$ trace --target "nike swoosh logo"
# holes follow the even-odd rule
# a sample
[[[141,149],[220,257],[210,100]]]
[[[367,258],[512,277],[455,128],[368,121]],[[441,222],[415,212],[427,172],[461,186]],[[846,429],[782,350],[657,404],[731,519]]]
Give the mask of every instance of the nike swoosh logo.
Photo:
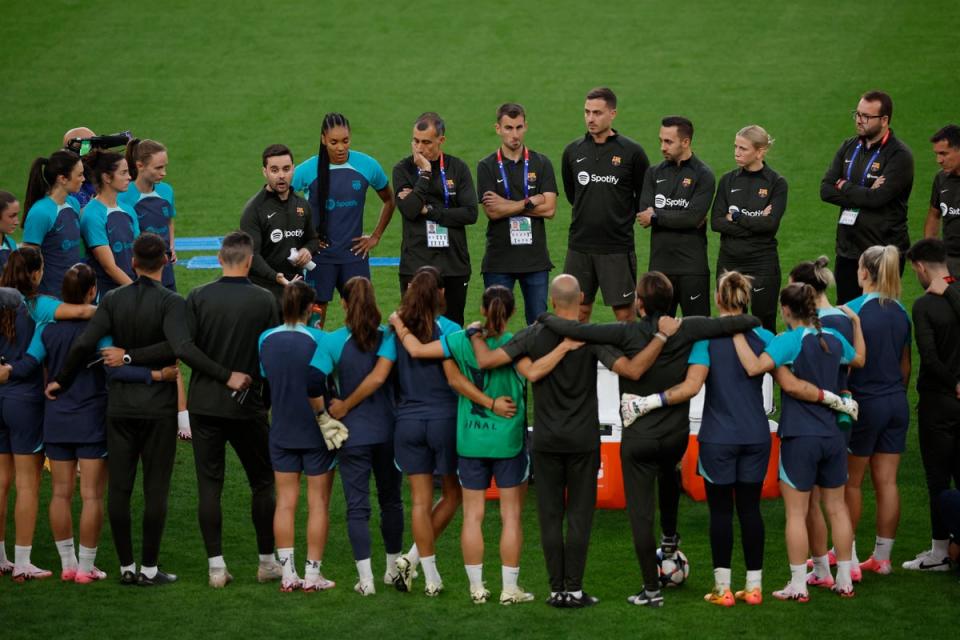
[[[846,164],[848,164],[852,161],[850,160],[845,160],[844,163]]]
[[[496,181],[498,184],[503,182],[503,180],[501,179],[497,179],[497,181]]]
[[[761,288],[755,288],[754,287],[753,292],[757,293],[761,292],[765,290],[765,287]]]
[[[743,189],[739,188],[737,189],[731,189],[731,193],[735,193],[740,191]]]
[[[274,212],[272,213],[267,215],[266,217],[268,220],[270,219],[278,213],[279,212]]]
[[[918,569],[922,570],[935,568],[943,566],[948,563],[943,562],[931,564],[927,564],[921,561],[922,562],[918,565]]]
[[[584,158],[580,158],[576,159],[576,163],[579,163],[587,159],[585,158],[587,157],[582,157]]]
[[[635,295],[633,291],[630,291],[621,295],[623,296],[621,297],[626,298],[632,297]]]
[[[948,189],[944,189],[939,192],[942,194],[946,193],[950,190]]]
[[[666,179],[658,179],[657,178],[656,183],[659,184],[666,181]]]
[[[698,299],[703,294],[698,294],[695,296],[690,296],[690,301],[694,301]]]

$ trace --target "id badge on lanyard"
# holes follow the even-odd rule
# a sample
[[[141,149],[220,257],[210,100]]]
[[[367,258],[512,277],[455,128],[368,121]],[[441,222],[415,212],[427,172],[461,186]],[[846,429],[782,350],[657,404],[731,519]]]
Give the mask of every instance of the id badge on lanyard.
[[[512,246],[527,245],[532,245],[533,241],[532,222],[530,216],[514,216],[509,219],[510,227],[510,242]]]
[[[839,221],[839,224],[847,226],[852,226],[856,223],[860,210],[856,208],[846,208],[842,210]]]
[[[889,130],[879,144],[871,157],[867,162],[862,175],[859,181],[859,186],[865,186],[867,177],[872,166],[876,161],[889,136]],[[855,225],[861,209],[852,207],[842,209],[839,221],[839,225],[851,226]],[[855,161],[863,147],[863,142],[861,139],[858,143],[847,165],[846,176],[846,180],[849,182],[852,176],[852,172]]]
[[[449,234],[447,228],[434,221],[426,221],[427,245],[430,248],[449,248]]]
[[[434,249],[445,249],[450,246],[450,233],[445,226],[432,220],[427,220],[427,247]],[[443,151],[440,154],[440,183],[443,188],[443,207],[450,209],[450,188],[447,182],[447,169],[446,164],[443,159]]]
[[[448,228],[439,224],[438,222],[427,220],[426,224],[427,244],[428,248],[449,248],[449,235]],[[444,155],[441,151],[439,158],[439,166],[443,195],[444,207],[449,209],[450,203],[450,194],[445,171],[445,164]]]
[[[510,245],[515,246],[529,245],[533,244],[532,223],[530,216],[514,216],[509,219],[510,228]],[[505,194],[509,200],[511,195],[507,174],[504,167],[501,148],[497,149],[497,161]],[[523,167],[524,185],[524,200],[529,197],[530,184],[529,163],[529,150],[524,146],[524,163]]]

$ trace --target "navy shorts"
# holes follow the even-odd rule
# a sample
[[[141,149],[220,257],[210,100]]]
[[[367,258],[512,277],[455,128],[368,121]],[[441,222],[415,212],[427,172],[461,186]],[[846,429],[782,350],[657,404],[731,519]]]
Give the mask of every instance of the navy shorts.
[[[107,445],[106,440],[93,443],[44,443],[44,452],[47,458],[57,461],[69,461],[81,459],[106,459],[108,454]]]
[[[523,448],[517,455],[511,458],[480,458],[460,457],[458,464],[458,473],[460,484],[464,489],[473,490],[485,490],[490,487],[491,479],[495,479],[498,487],[506,489],[519,486],[528,480],[530,468],[529,454]]]
[[[328,302],[332,299],[334,288],[342,295],[343,287],[351,277],[360,276],[370,279],[371,275],[368,260],[341,264],[331,264],[317,263],[315,269],[306,272],[306,281],[316,290],[317,302],[322,303]]]
[[[848,451],[855,456],[868,457],[875,453],[900,454],[906,450],[906,438],[909,425],[909,409],[906,392],[859,400],[859,418],[852,426]]]
[[[420,474],[454,475],[457,471],[456,432],[456,419],[402,419],[397,420],[395,429],[394,444],[395,461],[400,470],[409,475]]]
[[[839,433],[830,437],[807,436],[788,437],[782,440],[780,454],[780,480],[799,491],[810,491],[814,485],[826,489],[837,488],[845,485],[848,479],[846,441],[843,435]]]
[[[17,398],[8,397],[0,399],[0,454],[13,454],[20,455],[39,454],[43,452],[43,403]]]
[[[701,442],[699,446],[698,472],[706,481],[716,485],[731,485],[736,483],[753,484],[763,483],[768,468],[771,445],[769,439],[766,443],[744,445]]]
[[[281,448],[270,441],[269,449],[271,464],[273,471],[291,473],[303,473],[308,476],[318,476],[333,470],[336,465],[336,451],[331,451],[324,447],[305,449]]]

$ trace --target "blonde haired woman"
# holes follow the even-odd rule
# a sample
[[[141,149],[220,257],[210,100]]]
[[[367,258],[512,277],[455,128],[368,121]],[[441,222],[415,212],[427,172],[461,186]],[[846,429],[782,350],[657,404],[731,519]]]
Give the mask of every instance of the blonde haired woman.
[[[773,141],[765,129],[757,125],[750,125],[737,132],[734,143],[734,158],[738,168],[726,174],[720,179],[713,205],[711,220],[711,228],[722,235],[716,271],[718,275],[728,271],[737,271],[753,279],[751,312],[760,319],[765,329],[775,331],[777,308],[777,298],[781,281],[776,235],[787,205],[787,181],[766,164],[765,157]]]

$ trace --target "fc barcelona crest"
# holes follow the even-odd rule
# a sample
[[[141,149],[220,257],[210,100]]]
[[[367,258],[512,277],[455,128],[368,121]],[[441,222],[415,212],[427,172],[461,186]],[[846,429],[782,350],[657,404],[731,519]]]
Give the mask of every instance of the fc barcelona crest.
[[[768,189],[764,188],[760,188],[758,191],[758,196],[762,198],[764,198],[768,196]]]
[[[612,155],[612,165],[615,166],[620,166],[621,164],[621,157],[619,156],[614,155],[613,157]]]
[[[352,186],[353,190],[358,191],[362,190],[362,182],[359,180],[353,180],[352,182]]]

